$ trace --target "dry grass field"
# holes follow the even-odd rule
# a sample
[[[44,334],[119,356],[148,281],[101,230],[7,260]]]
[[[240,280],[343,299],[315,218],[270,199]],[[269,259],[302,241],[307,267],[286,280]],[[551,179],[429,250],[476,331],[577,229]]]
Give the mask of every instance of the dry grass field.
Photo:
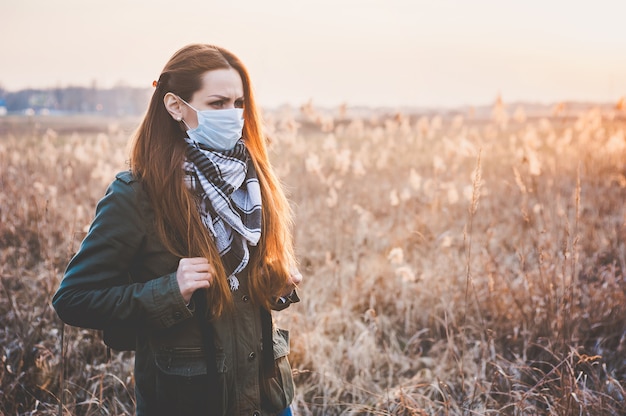
[[[326,113],[310,105],[264,113],[274,163],[287,188],[296,214],[295,234],[304,280],[301,290],[302,302],[275,316],[279,325],[292,331],[291,359],[298,387],[294,408],[299,415],[626,415],[626,111],[621,106],[576,108],[561,104],[545,114],[530,114],[529,110],[497,103],[488,117],[466,114],[359,113],[346,107]],[[117,171],[126,169],[127,141],[138,120],[31,118],[0,118],[0,415],[129,415],[133,413],[132,354],[114,352],[108,357],[98,332],[63,326],[49,304],[71,254],[77,249],[94,212],[95,204]]]

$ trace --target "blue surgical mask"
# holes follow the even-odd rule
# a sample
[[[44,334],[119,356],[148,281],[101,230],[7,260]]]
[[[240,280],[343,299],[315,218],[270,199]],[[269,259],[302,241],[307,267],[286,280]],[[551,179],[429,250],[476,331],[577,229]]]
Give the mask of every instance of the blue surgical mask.
[[[191,108],[197,112],[198,124],[196,128],[187,130],[188,137],[192,140],[204,145],[213,150],[224,151],[233,149],[242,136],[244,123],[243,114],[243,109],[237,108],[218,110],[198,110],[185,101],[180,99]],[[189,127],[183,120],[186,126]]]

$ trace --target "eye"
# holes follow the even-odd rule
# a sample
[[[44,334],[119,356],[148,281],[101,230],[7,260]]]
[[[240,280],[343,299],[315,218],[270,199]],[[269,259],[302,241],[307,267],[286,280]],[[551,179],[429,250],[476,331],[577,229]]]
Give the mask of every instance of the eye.
[[[243,108],[244,106],[244,100],[242,99],[238,99],[240,100],[236,100],[234,105],[235,105],[236,108]]]
[[[211,105],[209,106],[216,108],[221,108],[223,107],[225,103],[224,100],[216,100],[218,101],[214,101],[208,104]]]

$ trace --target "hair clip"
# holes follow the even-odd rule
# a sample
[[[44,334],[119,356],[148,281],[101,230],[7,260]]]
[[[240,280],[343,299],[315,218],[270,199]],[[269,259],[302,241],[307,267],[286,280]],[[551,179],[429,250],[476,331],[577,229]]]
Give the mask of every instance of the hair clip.
[[[158,83],[155,79],[152,84],[152,85],[155,89],[158,85]]]

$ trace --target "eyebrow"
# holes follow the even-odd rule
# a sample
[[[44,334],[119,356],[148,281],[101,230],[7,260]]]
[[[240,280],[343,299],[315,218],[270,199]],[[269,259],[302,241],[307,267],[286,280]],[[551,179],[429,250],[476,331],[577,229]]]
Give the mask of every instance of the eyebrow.
[[[207,99],[215,98],[222,99],[231,99],[231,97],[229,96],[225,96],[217,94],[212,94],[214,95],[207,96]],[[234,99],[237,100],[241,100],[245,98],[244,96],[240,96],[240,97]]]

